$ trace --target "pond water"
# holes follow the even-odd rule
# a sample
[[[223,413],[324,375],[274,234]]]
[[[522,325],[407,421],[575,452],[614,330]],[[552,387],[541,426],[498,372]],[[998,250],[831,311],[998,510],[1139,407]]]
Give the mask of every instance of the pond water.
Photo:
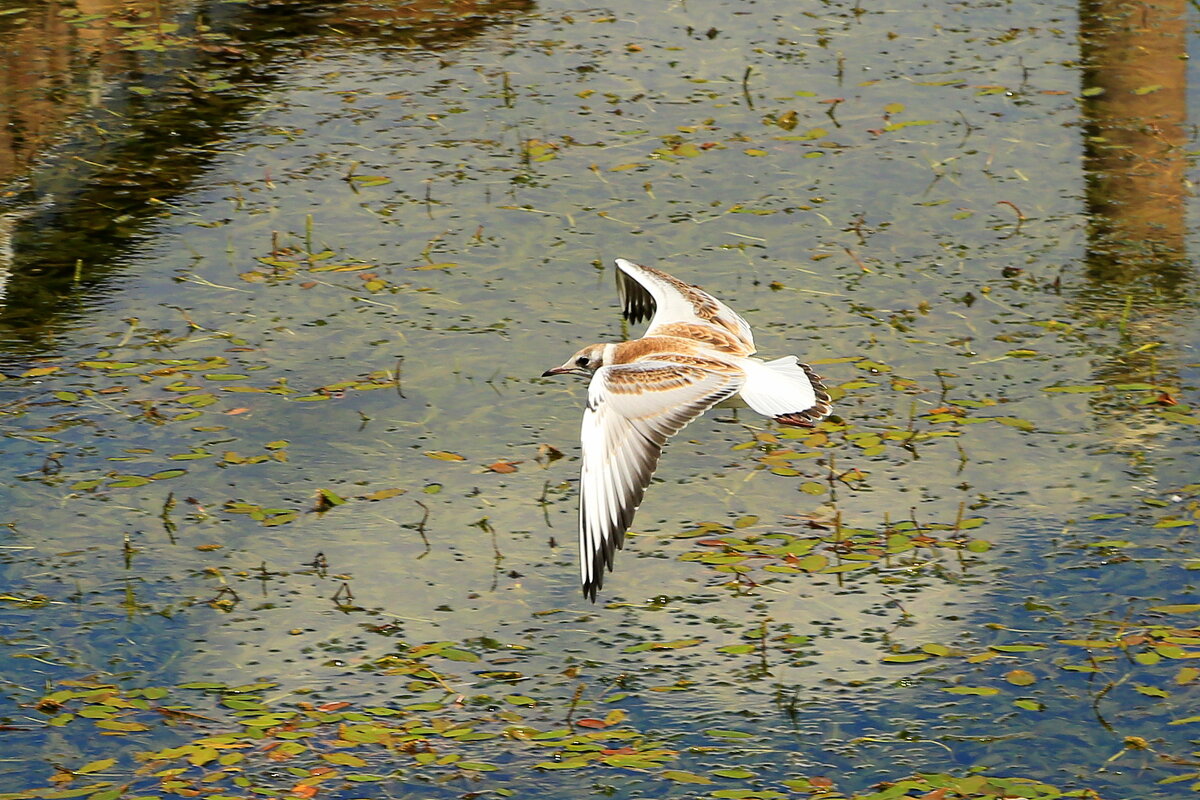
[[[1200,783],[1195,713],[1200,674],[1198,381],[1195,204],[1189,201],[1196,105],[1185,4],[935,3],[698,0],[659,3],[456,2],[199,4],[181,9],[9,4],[0,20],[33,51],[60,46],[68,56],[53,90],[12,80],[5,113],[42,137],[37,151],[12,146],[0,246],[0,731],[0,798],[621,796],[766,798],[867,796],[1164,798],[1192,796]],[[614,256],[655,265],[707,289],[747,317],[765,358],[795,353],[826,377],[837,415],[809,432],[717,408],[670,443],[626,545],[595,606],[579,595],[574,541],[582,381],[537,377],[585,343],[641,334],[620,321],[611,269]],[[116,50],[83,58],[99,38]]]

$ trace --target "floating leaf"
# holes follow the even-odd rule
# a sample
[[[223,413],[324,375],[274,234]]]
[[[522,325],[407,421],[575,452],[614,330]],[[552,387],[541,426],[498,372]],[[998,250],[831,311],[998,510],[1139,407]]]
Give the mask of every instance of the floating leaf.
[[[349,753],[335,752],[322,754],[321,758],[330,763],[342,766],[348,766],[357,767],[366,766],[367,762],[361,757]]]
[[[1072,393],[1091,393],[1104,391],[1105,387],[1100,385],[1070,385],[1043,387],[1043,391],[1049,392]]]
[[[118,732],[136,732],[149,730],[149,726],[139,722],[126,722],[118,720],[108,719],[102,719],[97,722],[96,726],[106,730]]]
[[[408,490],[401,488],[389,488],[375,491],[359,497],[359,499],[371,501],[375,501],[387,499],[397,496],[406,492]]]
[[[428,457],[438,460],[445,461],[464,461],[467,459],[463,456],[452,452],[444,451],[426,451],[424,454]]]
[[[1019,669],[1007,672],[1005,678],[1009,683],[1019,686],[1026,686],[1031,685],[1036,682],[1036,678],[1030,671]]]
[[[27,370],[21,374],[21,377],[39,377],[51,374],[60,370],[62,368],[58,366],[48,366],[44,367],[38,367]]]
[[[688,772],[676,770],[669,770],[661,773],[661,777],[673,781],[681,783],[700,784],[714,784],[713,780],[707,777]]]
[[[933,656],[927,653],[907,653],[905,654],[891,654],[883,656],[881,660],[886,663],[912,663],[927,660]]]

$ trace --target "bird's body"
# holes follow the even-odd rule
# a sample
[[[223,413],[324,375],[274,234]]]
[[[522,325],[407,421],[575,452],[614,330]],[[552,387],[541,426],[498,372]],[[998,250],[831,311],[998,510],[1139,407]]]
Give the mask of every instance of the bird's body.
[[[793,355],[769,362],[751,357],[756,351],[749,325],[736,313],[704,291],[658,270],[617,258],[617,285],[626,318],[633,322],[652,317],[644,337],[620,343],[600,343],[583,348],[563,365],[543,374],[592,374],[581,433],[583,452],[580,513],[581,578],[584,593],[593,600],[602,585],[605,566],[611,570],[615,551],[620,548],[667,439],[713,405],[736,396],[752,409],[785,424],[807,426],[831,412],[829,397],[816,374]]]

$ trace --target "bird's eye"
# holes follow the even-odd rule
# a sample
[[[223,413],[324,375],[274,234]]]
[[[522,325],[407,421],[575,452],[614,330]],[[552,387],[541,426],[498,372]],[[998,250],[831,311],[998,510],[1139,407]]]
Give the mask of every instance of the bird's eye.
[[[581,367],[587,367],[589,363],[589,358],[586,356],[581,356],[576,360],[576,364]]]

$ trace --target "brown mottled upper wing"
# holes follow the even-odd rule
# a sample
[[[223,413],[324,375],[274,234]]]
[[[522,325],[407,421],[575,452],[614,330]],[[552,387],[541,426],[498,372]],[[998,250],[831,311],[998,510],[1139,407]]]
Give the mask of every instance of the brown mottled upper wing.
[[[605,568],[612,569],[614,552],[623,546],[624,535],[631,523],[655,468],[665,441],[706,409],[737,392],[744,380],[741,371],[719,362],[681,364],[652,360],[604,367],[596,371],[589,386],[588,400],[581,431],[583,458],[580,485],[580,554],[581,578],[584,594],[594,601],[598,590],[602,587]]]
[[[618,291],[626,318],[635,323],[652,316],[646,335],[678,335],[667,326],[705,326],[719,331],[721,337],[731,336],[741,356],[756,352],[749,324],[727,306],[700,288],[685,283],[662,271],[616,258]]]

